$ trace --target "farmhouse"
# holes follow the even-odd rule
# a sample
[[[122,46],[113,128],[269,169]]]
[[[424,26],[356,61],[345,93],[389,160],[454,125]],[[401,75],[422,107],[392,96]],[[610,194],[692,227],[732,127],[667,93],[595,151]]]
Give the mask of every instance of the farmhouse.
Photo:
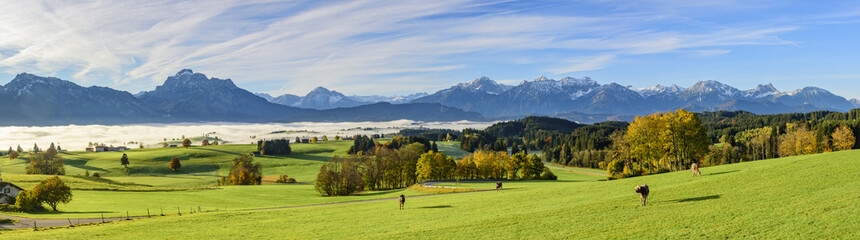
[[[88,152],[101,152],[118,151],[122,151],[129,150],[129,148],[125,146],[112,147],[104,146],[97,146],[93,147],[87,147],[86,150]]]
[[[0,204],[8,204],[11,202],[7,202],[7,197],[9,197],[13,199],[18,196],[18,195],[23,189],[11,183],[6,182],[2,182],[2,179],[0,179]]]

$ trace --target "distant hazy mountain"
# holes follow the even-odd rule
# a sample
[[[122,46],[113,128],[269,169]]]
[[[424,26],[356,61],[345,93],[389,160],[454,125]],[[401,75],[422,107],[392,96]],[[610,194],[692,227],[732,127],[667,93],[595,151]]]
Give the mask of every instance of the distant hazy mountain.
[[[103,87],[83,87],[68,81],[23,73],[4,86],[0,86],[0,110],[8,114],[0,115],[0,125],[116,124],[129,123],[225,121],[242,122],[276,122],[312,121],[327,122],[354,121],[387,121],[403,119],[422,121],[484,120],[480,114],[437,104],[410,103],[404,104],[391,104],[385,103],[321,110],[293,107],[272,103],[261,97],[238,87],[229,79],[209,78],[203,74],[186,69],[170,77],[154,90],[140,93],[137,98],[130,93]],[[323,98],[326,94],[337,97],[339,93],[319,89],[304,99],[308,104]]]
[[[138,100],[129,93],[104,87],[82,87],[72,82],[50,77],[42,77],[25,73],[21,73],[5,86],[0,87],[0,109],[0,123],[7,125],[60,124],[97,123],[110,123],[127,119],[138,119],[148,121],[155,121],[161,116],[159,112]]]
[[[419,93],[416,93],[403,96],[385,96],[373,95],[365,96],[353,95],[348,97],[356,101],[370,103],[374,103],[385,102],[392,103],[396,104],[407,103],[413,100],[429,95],[428,93],[423,92]]]
[[[290,94],[285,94],[277,97],[273,97],[265,93],[257,93],[257,95],[273,103],[289,106],[322,110],[343,107],[350,107],[383,102],[398,104],[408,103],[415,99],[429,95],[426,93],[416,93],[404,96],[383,96],[375,95],[361,96],[359,95],[347,96],[336,91],[332,91],[323,87],[317,87],[306,95],[302,97]]]
[[[524,81],[513,87],[501,85],[485,77],[480,78],[468,83],[462,83],[415,100],[412,102],[436,103],[478,112],[488,117],[539,115],[573,115],[580,119],[586,119],[585,114],[600,116],[623,116],[647,114],[681,108],[694,109],[702,111],[731,110],[745,110],[760,114],[771,113],[804,112],[823,110],[847,111],[860,105],[860,100],[850,101],[819,88],[809,87],[790,92],[780,92],[771,84],[757,86],[755,89],[743,90],[715,81],[701,81],[688,88],[675,86],[658,86],[638,89],[631,87],[626,87],[613,83],[601,85],[589,78],[566,78],[559,80],[548,79],[541,76],[532,81]]]

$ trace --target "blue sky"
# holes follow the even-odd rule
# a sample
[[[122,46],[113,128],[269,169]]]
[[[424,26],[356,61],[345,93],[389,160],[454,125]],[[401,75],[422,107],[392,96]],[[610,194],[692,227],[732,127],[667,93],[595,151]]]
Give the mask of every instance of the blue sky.
[[[620,1],[477,1],[455,0],[414,1],[108,1],[33,1],[0,1],[5,13],[0,16],[0,83],[7,82],[20,72],[59,77],[85,86],[96,85],[134,92],[153,89],[177,71],[187,67],[212,77],[231,78],[243,89],[276,95],[287,93],[303,95],[318,85],[349,94],[375,94],[388,95],[437,90],[484,75],[510,85],[542,75],[552,78],[588,76],[601,83],[615,82],[636,87],[676,84],[685,88],[701,80],[717,80],[746,90],[762,83],[773,83],[781,92],[816,85],[848,98],[860,97],[860,3],[854,1],[687,1],[665,0]]]

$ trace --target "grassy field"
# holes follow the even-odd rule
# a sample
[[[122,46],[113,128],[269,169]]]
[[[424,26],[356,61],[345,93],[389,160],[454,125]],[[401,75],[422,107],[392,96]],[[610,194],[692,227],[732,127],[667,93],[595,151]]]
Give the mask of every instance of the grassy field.
[[[407,210],[399,211],[394,201],[358,203],[263,211],[228,211],[156,218],[44,231],[21,230],[3,233],[2,239],[152,239],[174,238],[185,239],[361,238],[461,239],[486,238],[502,239],[525,238],[580,239],[585,238],[622,238],[626,239],[683,238],[713,239],[718,238],[836,238],[855,239],[859,237],[860,216],[860,173],[859,150],[743,163],[705,168],[701,177],[694,177],[687,171],[612,181],[599,181],[600,177],[559,171],[560,181],[551,182],[535,181],[507,182],[503,191],[492,191],[430,196],[407,200]],[[644,183],[652,187],[649,206],[641,207],[632,187]],[[480,188],[487,184],[479,183],[459,185]]]

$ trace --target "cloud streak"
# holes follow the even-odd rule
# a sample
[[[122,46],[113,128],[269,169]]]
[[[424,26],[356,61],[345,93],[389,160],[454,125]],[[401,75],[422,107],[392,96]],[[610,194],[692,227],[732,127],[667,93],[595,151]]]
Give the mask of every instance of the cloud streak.
[[[643,12],[621,10],[593,13],[556,14],[539,12],[541,6],[506,7],[507,1],[489,2],[461,0],[407,1],[291,1],[49,1],[2,1],[5,10],[0,20],[0,71],[12,74],[25,71],[45,75],[67,75],[75,81],[130,90],[149,90],[180,69],[189,68],[221,78],[232,78],[241,85],[279,85],[278,89],[258,89],[277,94],[287,92],[300,93],[319,85],[335,87],[354,86],[344,92],[373,91],[368,93],[384,93],[402,90],[388,87],[393,80],[406,83],[426,80],[437,73],[469,69],[481,64],[473,61],[484,54],[525,55],[557,50],[563,57],[535,62],[549,66],[567,65],[552,71],[559,74],[605,68],[624,56],[684,52],[706,56],[729,53],[732,46],[794,44],[778,35],[795,30],[794,26],[748,26],[654,27],[680,21],[687,23],[683,18],[656,9]],[[710,8],[724,4],[711,3],[687,7]],[[492,60],[515,65],[518,60],[513,58]],[[454,83],[462,79],[447,79]]]

